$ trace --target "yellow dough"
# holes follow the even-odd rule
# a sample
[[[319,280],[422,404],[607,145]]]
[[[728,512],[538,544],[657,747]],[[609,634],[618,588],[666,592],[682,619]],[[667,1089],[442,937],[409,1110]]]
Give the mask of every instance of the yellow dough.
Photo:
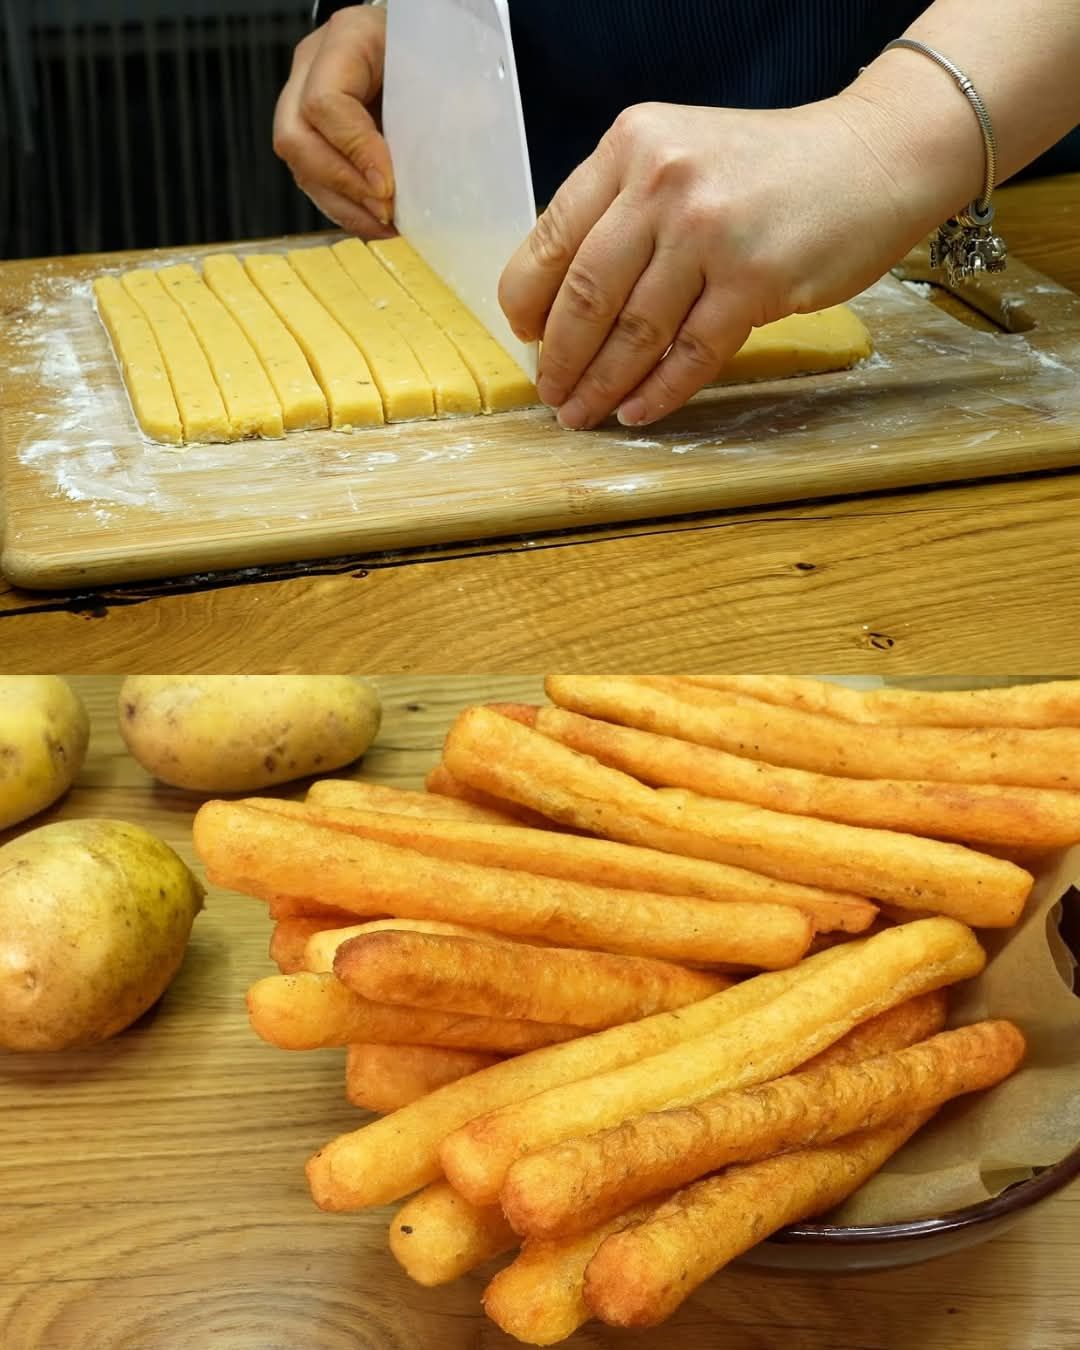
[[[256,435],[277,438],[284,435],[281,405],[254,349],[236,322],[191,266],[184,264],[162,268],[158,273],[161,284],[183,311],[207,357],[222,397],[234,437],[244,438]]]
[[[306,286],[353,340],[364,355],[381,395],[386,421],[395,421],[428,418],[434,416],[434,403],[430,383],[408,344],[389,321],[366,297],[353,282],[329,247],[312,247],[290,251],[288,260]]]
[[[93,282],[99,315],[110,336],[123,373],[126,387],[137,420],[144,433],[153,440],[179,446],[183,441],[183,427],[162,356],[153,332],[144,314],[114,276],[101,276]]]
[[[433,394],[436,413],[441,416],[480,413],[481,403],[476,383],[453,343],[376,259],[363,242],[357,239],[347,239],[332,246],[332,251],[352,280],[376,309],[383,313],[410,346],[429,381]]]
[[[752,331],[747,341],[721,374],[720,383],[731,384],[845,369],[871,354],[872,348],[870,335],[858,317],[847,306],[839,305],[818,312],[792,315]]]
[[[477,382],[485,413],[535,405],[538,401],[535,388],[527,376],[404,238],[397,238],[371,242],[371,251],[394,276],[422,309],[435,321],[457,348]]]
[[[232,432],[222,399],[205,355],[183,312],[166,292],[155,270],[141,269],[123,274],[121,280],[125,289],[138,305],[152,329],[166,367],[182,423],[185,441],[217,442],[231,440]]]
[[[300,348],[291,334],[249,278],[238,258],[232,255],[211,255],[204,260],[203,279],[240,326],[257,353],[280,401],[285,430],[325,428],[329,425],[329,415],[325,397]]]
[[[364,357],[354,342],[309,291],[283,256],[275,254],[255,254],[245,258],[244,263],[252,280],[292,334],[310,363],[329,405],[331,425],[335,430],[349,430],[358,425],[383,423],[384,419],[382,401]]]

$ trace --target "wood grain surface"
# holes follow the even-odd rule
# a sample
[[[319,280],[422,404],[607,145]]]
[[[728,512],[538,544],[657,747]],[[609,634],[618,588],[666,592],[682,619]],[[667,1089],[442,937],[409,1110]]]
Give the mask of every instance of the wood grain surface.
[[[267,971],[268,922],[260,903],[211,889],[180,974],[160,1003],[131,1030],[97,1049],[56,1056],[0,1056],[0,1345],[9,1350],[506,1350],[514,1344],[479,1313],[480,1275],[431,1291],[408,1282],[385,1249],[389,1209],[335,1217],[313,1209],[301,1169],[306,1154],[360,1117],[342,1098],[342,1052],[287,1054],[260,1043],[247,1028],[242,999],[244,987]],[[589,1326],[565,1344],[579,1350],[625,1346],[669,1350],[1066,1350],[1080,1345],[1080,1187],[1072,1188],[989,1244],[918,1267],[862,1274],[812,1275],[733,1269],[707,1283],[663,1329],[633,1335]],[[197,796],[155,785],[125,753],[114,725],[115,679],[77,680],[94,718],[90,756],[75,790],[50,816],[98,815],[144,822],[193,862],[188,833]],[[362,771],[383,782],[418,785],[456,708],[481,698],[536,698],[539,679],[381,678],[385,723]]]

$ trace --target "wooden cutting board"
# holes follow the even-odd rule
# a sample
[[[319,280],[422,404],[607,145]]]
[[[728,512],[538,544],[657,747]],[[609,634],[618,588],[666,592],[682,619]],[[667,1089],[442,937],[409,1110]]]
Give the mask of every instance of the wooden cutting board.
[[[5,264],[0,270],[6,530],[0,565],[10,581],[29,588],[73,587],[522,533],[1063,467],[1080,463],[1080,297],[1020,264],[961,296],[1010,331],[977,332],[930,302],[923,258],[908,260],[904,281],[888,276],[852,303],[874,335],[876,354],[854,371],[707,391],[658,427],[632,432],[614,425],[589,433],[563,433],[544,409],[475,418],[362,429],[353,433],[305,432],[279,440],[168,450],[140,439],[110,350],[91,303],[89,279],[103,271],[202,259],[212,248]],[[241,248],[281,251],[291,242],[281,239]]]

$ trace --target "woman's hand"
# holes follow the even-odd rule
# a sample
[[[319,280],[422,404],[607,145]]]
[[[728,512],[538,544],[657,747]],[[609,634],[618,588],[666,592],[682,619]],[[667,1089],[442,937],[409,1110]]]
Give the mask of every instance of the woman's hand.
[[[273,131],[274,150],[289,166],[297,184],[328,218],[348,231],[365,238],[388,237],[392,215],[393,177],[389,151],[369,110],[381,90],[385,44],[385,9],[359,4],[335,12],[325,24],[299,42],[295,50],[290,75],[277,102]]]
[[[513,328],[524,340],[543,339],[538,392],[568,429],[594,426],[616,409],[623,425],[644,425],[673,411],[714,378],[755,327],[795,312],[808,312],[848,299],[881,275],[966,197],[956,199],[956,164],[945,166],[941,184],[931,184],[888,108],[851,91],[834,99],[794,110],[752,111],[645,104],[626,109],[592,155],[565,182],[503,273],[499,300]],[[980,151],[977,128],[961,126],[970,137],[971,174],[977,177]],[[909,192],[911,178],[922,174],[920,189]],[[961,99],[956,118],[971,117]]]

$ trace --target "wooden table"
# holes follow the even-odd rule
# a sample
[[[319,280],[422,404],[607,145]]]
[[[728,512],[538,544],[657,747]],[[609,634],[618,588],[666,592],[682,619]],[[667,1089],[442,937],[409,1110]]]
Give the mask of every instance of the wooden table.
[[[287,1054],[259,1042],[247,1027],[242,998],[245,987],[267,971],[268,920],[258,902],[211,889],[180,975],[157,1007],[128,1032],[96,1049],[56,1056],[0,1055],[0,1341],[5,1350],[494,1350],[515,1345],[478,1312],[479,1275],[433,1291],[410,1284],[385,1250],[386,1209],[336,1217],[315,1211],[302,1174],[303,1158],[358,1118],[342,1097],[342,1052]],[[588,1327],[566,1344],[571,1347],[645,1347],[660,1350],[908,1350],[1074,1350],[1080,1342],[1080,1187],[1073,1187],[991,1244],[915,1268],[838,1277],[734,1269],[710,1282],[662,1330],[632,1335]],[[197,797],[154,785],[124,751],[113,719],[116,680],[93,678],[77,682],[92,711],[94,731],[88,765],[57,815],[102,815],[144,822],[193,862],[189,825]],[[455,709],[481,697],[537,698],[538,679],[394,678],[379,680],[386,708],[383,729],[363,768],[366,777],[417,786]]]
[[[1069,472],[593,529],[581,532],[246,571],[74,596],[20,593],[0,582],[0,651],[7,670],[105,671],[123,669],[220,670],[534,671],[545,666],[829,670],[886,674],[939,672],[1026,673],[1073,670],[1080,664],[1080,630],[1072,617],[1080,600],[1080,571],[1074,564],[1080,473]],[[1015,255],[1080,291],[1080,174],[1006,189],[999,195],[1002,227]]]

